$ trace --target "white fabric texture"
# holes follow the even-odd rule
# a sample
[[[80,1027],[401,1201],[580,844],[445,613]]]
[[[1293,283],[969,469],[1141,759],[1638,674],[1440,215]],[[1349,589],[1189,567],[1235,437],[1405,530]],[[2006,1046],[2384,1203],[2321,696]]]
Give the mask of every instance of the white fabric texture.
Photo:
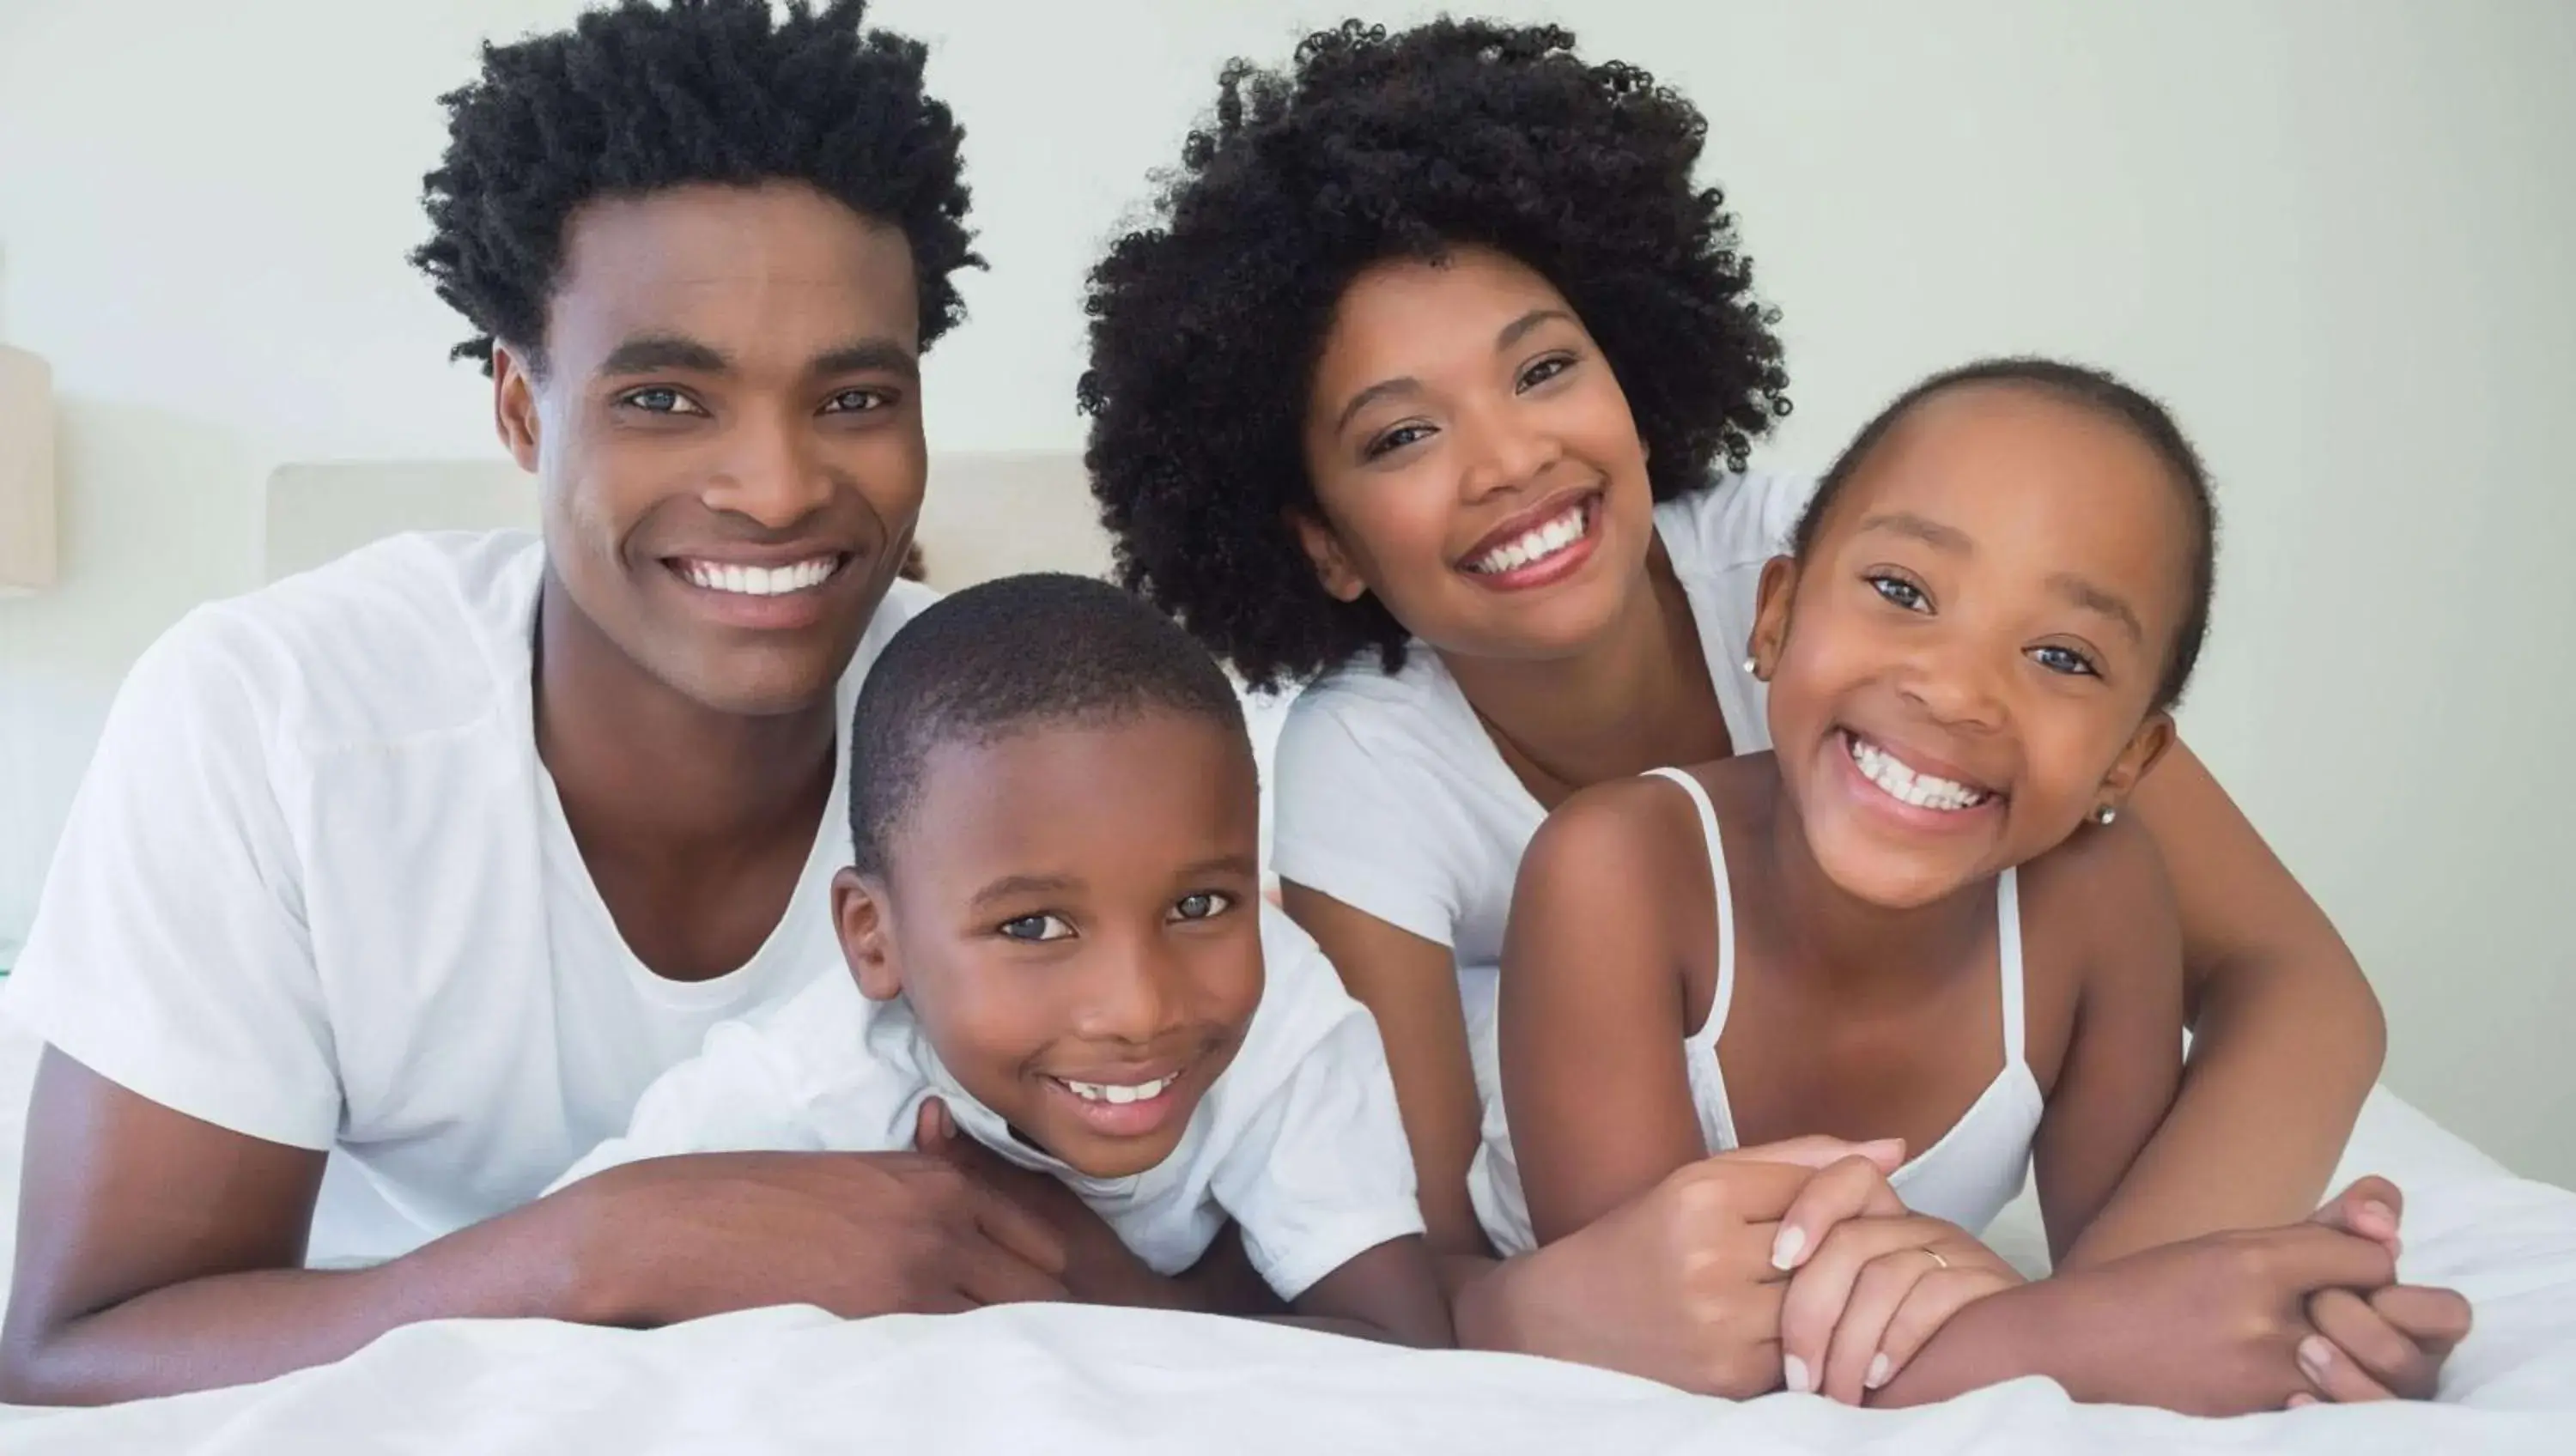
[[[1234,1061],[1205,1093],[1173,1153],[1153,1168],[1127,1178],[1091,1178],[1025,1142],[953,1078],[904,1002],[869,1003],[847,975],[825,976],[790,1000],[756,1017],[713,1028],[702,1055],[673,1069],[644,1093],[629,1131],[579,1160],[562,1183],[636,1159],[685,1153],[761,1149],[866,1152],[911,1148],[921,1103],[937,1096],[964,1131],[1012,1163],[1057,1177],[1079,1194],[1144,1262],[1167,1276],[1194,1266],[1231,1215],[1257,1269],[1283,1298],[1292,1298],[1363,1251],[1422,1230],[1411,1163],[1375,1022],[1346,992],[1314,942],[1279,910],[1257,901],[1265,965],[1263,993]]]
[[[573,1158],[620,1128],[648,1082],[697,1048],[711,1025],[781,998],[839,961],[828,911],[828,879],[848,857],[844,817],[827,814],[784,919],[746,966],[702,984],[655,977],[627,948],[589,877],[535,745],[531,653],[543,547],[524,532],[395,537],[245,597],[198,608],[146,652],[122,687],[62,837],[28,942],[0,1007],[85,1066],[155,1101],[255,1138],[332,1152],[311,1247],[317,1264],[382,1258],[527,1201]],[[883,644],[932,594],[898,581],[839,686],[839,717]]]
[[[1439,657],[1416,641],[1400,671],[1388,675],[1372,660],[1351,663],[1306,687],[1289,710],[1276,750],[1274,873],[1453,951],[1483,1114],[1482,1145],[1470,1184],[1482,1224],[1499,1244],[1529,1236],[1513,1170],[1486,1166],[1493,1149],[1509,1150],[1495,1038],[1496,977],[1518,861],[1546,815],[1504,761]],[[1754,473],[1720,478],[1709,490],[1657,505],[1655,526],[1689,602],[1731,742],[1739,753],[1769,748],[1765,686],[1741,667],[1754,623],[1759,576],[1765,563],[1783,551],[1817,483],[1804,475]]]

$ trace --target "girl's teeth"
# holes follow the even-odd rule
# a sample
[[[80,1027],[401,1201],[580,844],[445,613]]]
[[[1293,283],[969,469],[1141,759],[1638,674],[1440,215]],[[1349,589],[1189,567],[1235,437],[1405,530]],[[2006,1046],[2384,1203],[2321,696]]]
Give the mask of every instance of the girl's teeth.
[[[1914,806],[1943,811],[1958,811],[1979,806],[1992,797],[1990,793],[1929,774],[1919,774],[1891,755],[1853,734],[1844,734],[1850,756],[1866,778],[1894,798]]]
[[[1582,539],[1588,532],[1588,509],[1581,504],[1558,517],[1489,552],[1470,563],[1470,569],[1483,574],[1500,574],[1546,558]]]
[[[1141,1084],[1097,1084],[1066,1080],[1061,1083],[1083,1100],[1120,1105],[1151,1099],[1160,1095],[1178,1080],[1178,1073],[1152,1082]]]
[[[832,577],[838,569],[838,558],[824,557],[780,567],[746,566],[695,561],[683,562],[683,577],[699,588],[753,596],[772,596],[813,589]]]

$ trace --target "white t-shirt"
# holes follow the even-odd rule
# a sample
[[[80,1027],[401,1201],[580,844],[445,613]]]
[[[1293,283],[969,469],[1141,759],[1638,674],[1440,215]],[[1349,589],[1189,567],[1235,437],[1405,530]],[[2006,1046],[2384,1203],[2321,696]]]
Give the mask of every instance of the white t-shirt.
[[[1518,864],[1546,813],[1507,765],[1438,655],[1416,640],[1401,671],[1388,675],[1368,656],[1319,679],[1300,694],[1282,727],[1277,750],[1274,873],[1453,951],[1486,1126],[1473,1192],[1513,1181],[1480,1165],[1498,1153],[1508,1157],[1494,1030],[1498,966]],[[1691,608],[1731,742],[1738,753],[1769,748],[1765,685],[1744,671],[1762,567],[1785,549],[1816,484],[1809,476],[1754,473],[1722,478],[1707,491],[1665,502],[1654,509],[1655,526]],[[1486,1213],[1489,1230],[1508,1225]]]
[[[557,1187],[625,1162],[684,1153],[759,1150],[870,1152],[912,1148],[920,1105],[936,1095],[966,1133],[1018,1166],[1052,1174],[1077,1192],[1147,1265],[1168,1276],[1194,1266],[1231,1215],[1257,1270],[1287,1300],[1369,1248],[1422,1231],[1411,1161],[1375,1022],[1344,990],[1319,949],[1292,921],[1265,903],[1259,906],[1265,967],[1264,991],[1234,1061],[1203,1096],[1172,1155],[1145,1172],[1114,1180],[1086,1176],[1016,1137],[1005,1121],[956,1084],[903,1001],[868,1003],[847,974],[824,977],[784,1004],[711,1030],[701,1055],[672,1069],[644,1093],[627,1134],[597,1148],[562,1176]]]
[[[528,1201],[572,1159],[621,1127],[646,1085],[697,1048],[713,1024],[786,997],[841,962],[829,911],[829,879],[849,856],[845,815],[828,811],[785,916],[748,964],[712,981],[685,984],[656,976],[629,951],[594,886],[535,745],[532,644],[544,548],[527,533],[398,536],[243,598],[199,607],[142,655],[120,691],[55,856],[28,942],[0,1005],[55,1047],[111,1081],[193,1117],[267,1141],[331,1152],[310,1249],[315,1264],[380,1260]],[[865,671],[897,628],[934,598],[926,587],[896,582],[838,687],[843,724]]]

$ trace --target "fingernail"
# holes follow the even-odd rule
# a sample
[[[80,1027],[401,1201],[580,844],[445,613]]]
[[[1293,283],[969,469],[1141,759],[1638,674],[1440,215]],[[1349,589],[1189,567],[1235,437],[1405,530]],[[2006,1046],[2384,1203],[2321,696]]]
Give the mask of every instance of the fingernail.
[[[1776,1270],[1789,1271],[1795,1267],[1807,1241],[1806,1231],[1800,1226],[1791,1224],[1783,1226],[1776,1236],[1771,1256],[1771,1263]]]
[[[2383,1202],[2373,1200],[2364,1202],[2360,1212],[2394,1231],[2398,1225],[2398,1216],[2395,1210]]]
[[[1875,1390],[1884,1385],[1892,1374],[1891,1361],[1883,1351],[1875,1355],[1865,1375],[1864,1382],[1865,1388]]]
[[[2314,1378],[2322,1378],[2332,1364],[2333,1348],[2322,1336],[2311,1335],[2302,1339],[2297,1346],[2296,1357],[2301,1369]]]
[[[2317,1404],[2317,1399],[2312,1395],[2302,1392],[2293,1394],[2285,1402],[2288,1409],[2300,1409]]]
[[[1808,1366],[1800,1357],[1790,1355],[1784,1357],[1783,1367],[1785,1384],[1788,1390],[1799,1393],[1808,1393],[1812,1391]]]

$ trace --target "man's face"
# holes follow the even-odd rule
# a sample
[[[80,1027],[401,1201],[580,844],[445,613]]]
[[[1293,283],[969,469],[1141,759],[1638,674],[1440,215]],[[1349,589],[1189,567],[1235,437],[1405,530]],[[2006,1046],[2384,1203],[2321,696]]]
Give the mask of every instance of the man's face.
[[[750,187],[695,185],[588,203],[567,221],[562,272],[548,305],[542,365],[507,342],[496,353],[497,402],[504,439],[544,483],[543,521],[550,566],[575,609],[643,671],[687,699],[722,712],[756,716],[791,712],[826,699],[907,554],[927,474],[917,366],[919,323],[913,260],[904,235],[800,184]]]

